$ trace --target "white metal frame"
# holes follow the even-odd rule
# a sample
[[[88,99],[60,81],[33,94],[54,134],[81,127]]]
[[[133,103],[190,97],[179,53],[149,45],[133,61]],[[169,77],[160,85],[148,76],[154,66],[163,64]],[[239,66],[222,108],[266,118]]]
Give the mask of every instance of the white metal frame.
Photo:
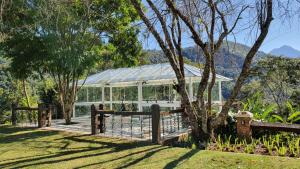
[[[94,102],[90,102],[87,100],[87,102],[75,102],[74,106],[74,110],[75,110],[75,106],[89,106],[93,104],[97,105],[101,103],[104,104],[108,104],[110,105],[110,109],[112,109],[112,105],[116,103],[121,105],[122,101],[113,101],[112,98],[112,88],[115,87],[124,87],[137,86],[138,88],[138,100],[136,101],[123,101],[123,103],[128,104],[135,103],[133,104],[138,104],[138,111],[142,111],[143,107],[148,106],[150,107],[153,104],[158,104],[162,107],[168,107],[173,108],[180,107],[181,103],[180,101],[176,101],[176,97],[175,96],[174,101],[170,102],[171,101],[143,101],[143,86],[147,86],[164,85],[168,84],[171,85],[175,82],[176,82],[175,79],[170,79],[161,81],[138,82],[124,83],[108,85],[103,85],[99,84],[95,85],[87,85],[83,87],[101,87],[102,89],[102,100],[100,101],[101,100]],[[188,88],[189,98],[193,100],[194,100],[193,93],[193,84],[200,81],[200,79],[198,78],[189,77],[187,80],[188,82]],[[221,82],[223,81],[217,80],[218,87],[219,93],[219,100],[217,101],[213,101],[214,104],[218,104],[220,105],[219,110],[221,110],[222,98],[222,91]],[[105,101],[105,87],[109,87],[110,96],[110,100],[109,101]],[[73,111],[73,117],[75,117],[75,111]],[[88,88],[87,90],[87,98],[88,100]]]

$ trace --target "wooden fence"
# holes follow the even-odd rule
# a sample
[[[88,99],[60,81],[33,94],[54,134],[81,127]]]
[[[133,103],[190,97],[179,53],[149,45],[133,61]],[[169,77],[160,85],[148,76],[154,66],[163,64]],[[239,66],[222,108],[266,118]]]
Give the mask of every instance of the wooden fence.
[[[26,111],[28,116],[29,115],[31,115],[28,113],[31,113],[35,111],[37,111],[37,123],[39,128],[52,126],[51,125],[52,115],[54,111],[54,106],[52,105],[38,104],[38,107],[33,107],[35,108],[29,107],[18,107],[18,105],[14,103],[12,105],[12,110],[11,119],[12,125],[16,126],[20,120],[19,118],[18,120],[18,115],[20,112],[21,111]]]
[[[291,132],[295,133],[300,134],[300,125],[298,124],[292,124],[278,123],[274,123],[262,122],[252,121],[251,124],[251,129],[254,130],[262,130],[279,131]]]
[[[300,125],[298,124],[277,123],[262,122],[256,121],[253,120],[253,116],[251,112],[250,112],[242,111],[244,112],[240,112],[236,115],[237,123],[237,133],[239,137],[250,139],[252,135],[252,132],[256,130],[263,130],[276,131],[280,131],[291,132],[300,134]]]
[[[149,117],[149,131],[151,134],[151,139],[153,143],[158,143],[163,144],[167,140],[161,138],[165,136],[165,131],[169,131],[170,129],[168,130],[164,128],[168,126],[164,124],[164,121],[164,117],[176,114],[180,114],[181,115],[183,111],[183,109],[179,109],[173,110],[166,112],[161,112],[160,110],[160,106],[157,104],[152,105],[151,108],[150,112],[143,112],[123,111],[103,110],[103,106],[101,103],[97,109],[94,104],[91,107],[91,131],[92,135],[94,135],[107,132],[106,131],[106,126],[105,128],[106,123],[105,121],[107,117],[111,116],[109,115],[116,116],[121,116],[122,121],[122,117],[135,116],[144,116]],[[178,119],[180,118],[174,118],[167,121],[165,121],[166,122],[174,124],[176,122],[177,126],[173,126],[172,131],[177,131],[181,128],[183,127],[181,123],[183,122]],[[151,124],[151,132],[150,129],[150,122]],[[131,123],[131,127],[132,129],[132,125]],[[178,117],[180,116],[175,116]]]

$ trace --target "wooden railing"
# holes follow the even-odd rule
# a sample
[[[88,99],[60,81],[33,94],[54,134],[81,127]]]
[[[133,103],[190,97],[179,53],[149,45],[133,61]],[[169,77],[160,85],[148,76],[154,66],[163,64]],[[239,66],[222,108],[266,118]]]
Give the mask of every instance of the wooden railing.
[[[151,108],[150,112],[143,112],[123,111],[103,110],[103,106],[101,103],[97,109],[94,104],[91,107],[91,131],[92,135],[95,135],[101,133],[105,133],[105,119],[110,115],[114,115],[114,116],[118,115],[122,117],[139,115],[140,116],[146,116],[150,117],[149,122],[149,127],[150,125],[150,119],[151,121],[151,139],[153,143],[161,143],[161,141],[162,131],[164,134],[163,116],[169,116],[167,115],[182,113],[183,109],[172,110],[167,112],[160,112],[160,106],[157,104],[152,105]],[[161,126],[161,118],[162,120],[162,124],[163,126]]]
[[[52,115],[54,111],[54,106],[52,105],[39,104],[38,107],[18,107],[18,105],[14,103],[12,105],[12,110],[11,119],[12,125],[16,126],[18,122],[18,115],[19,111],[26,111],[29,113],[35,111],[37,111],[38,119],[37,117],[38,127],[40,128],[44,127],[48,127],[52,125],[51,124]]]
[[[253,130],[261,130],[280,131],[291,132],[300,134],[300,125],[298,124],[277,123],[261,122],[255,121],[253,120],[253,116],[251,112],[241,111],[243,112],[239,112],[236,116],[237,122],[237,133],[239,137],[250,139],[252,135]]]
[[[253,130],[257,130],[261,129],[262,130],[279,131],[291,132],[300,134],[300,125],[298,124],[292,124],[278,123],[274,123],[262,122],[252,121],[251,124],[251,129]]]

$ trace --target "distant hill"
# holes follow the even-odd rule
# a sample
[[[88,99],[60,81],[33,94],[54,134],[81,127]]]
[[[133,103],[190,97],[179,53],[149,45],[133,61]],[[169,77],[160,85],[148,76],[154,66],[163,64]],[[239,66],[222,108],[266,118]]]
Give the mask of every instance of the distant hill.
[[[276,48],[272,50],[271,50],[270,54],[277,56],[282,56],[290,58],[300,58],[300,51],[290,46],[285,45],[283,46],[279,47],[281,48]]]
[[[244,59],[247,53],[250,49],[251,48],[247,46],[242,44],[230,42],[226,43],[224,43],[220,50],[216,55],[215,61],[217,72],[218,73],[225,76],[232,78],[236,78],[240,71],[241,70]],[[204,58],[201,50],[197,49],[197,47],[188,47],[183,49],[183,54],[186,58],[192,62],[204,62]],[[157,63],[166,62],[168,61],[166,57],[164,55],[162,51],[158,50],[147,50],[146,52],[145,50],[147,62],[152,63]],[[262,52],[258,52],[256,58],[255,56],[255,61],[262,57],[266,56],[266,54]]]

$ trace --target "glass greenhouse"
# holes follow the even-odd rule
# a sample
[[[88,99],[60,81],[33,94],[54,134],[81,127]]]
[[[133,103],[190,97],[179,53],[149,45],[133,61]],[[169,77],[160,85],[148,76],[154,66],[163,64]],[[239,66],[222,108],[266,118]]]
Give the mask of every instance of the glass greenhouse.
[[[100,103],[104,104],[105,108],[119,111],[123,110],[132,111],[145,111],[149,110],[150,106],[155,103],[160,105],[162,110],[171,110],[180,107],[180,95],[173,89],[173,85],[176,84],[176,76],[169,62],[160,64],[147,65],[129,68],[110,69],[90,76],[85,80],[80,81],[79,85],[83,84],[82,88],[78,91],[77,98],[74,108],[75,109],[73,117],[90,116],[90,107],[92,104],[99,105]],[[196,94],[198,85],[201,79],[202,70],[190,65],[185,64],[184,68],[189,95],[194,101]],[[231,79],[217,74],[216,84],[212,91],[213,103],[219,106],[222,102],[222,96],[221,85],[222,81],[230,81]]]

